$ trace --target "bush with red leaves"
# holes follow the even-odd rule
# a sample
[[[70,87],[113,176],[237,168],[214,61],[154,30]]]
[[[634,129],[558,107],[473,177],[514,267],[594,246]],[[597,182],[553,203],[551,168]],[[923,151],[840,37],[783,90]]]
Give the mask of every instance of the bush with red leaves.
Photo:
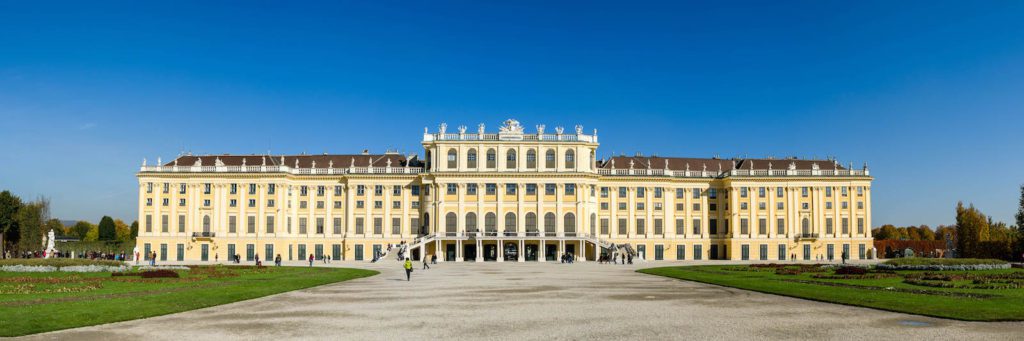
[[[148,271],[141,272],[141,278],[179,278],[179,274],[177,272],[170,270],[152,270]]]
[[[862,275],[867,274],[868,270],[864,268],[851,266],[844,266],[836,269],[835,272],[836,275]]]

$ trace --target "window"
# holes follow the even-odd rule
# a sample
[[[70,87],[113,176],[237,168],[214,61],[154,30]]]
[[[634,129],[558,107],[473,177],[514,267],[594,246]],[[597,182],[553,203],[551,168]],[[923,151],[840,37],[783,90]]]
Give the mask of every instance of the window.
[[[849,187],[844,186],[839,188],[841,188],[841,191],[843,197],[849,196],[848,195],[848,191]]]
[[[703,256],[702,249],[702,245],[696,244],[698,245],[693,245],[693,259],[696,260],[702,260]]]
[[[654,205],[654,210],[659,211],[661,211],[663,207],[663,204],[660,202],[655,202]]]
[[[183,197],[182,199],[179,199],[179,206],[186,206],[186,201]]]
[[[609,228],[609,219],[603,217],[600,221],[600,233],[603,235],[607,235],[610,233]]]
[[[146,201],[146,206],[152,206],[152,200],[153,202],[152,198],[147,198]]]
[[[147,182],[147,188],[146,192],[148,193],[152,193],[153,189],[153,183],[149,182],[148,184]]]
[[[356,208],[365,208],[365,202],[363,200],[360,200],[356,201]]]
[[[857,196],[863,196],[864,194],[864,187],[860,186],[858,186],[857,189]],[[861,258],[863,258],[862,256]]]
[[[416,209],[418,209],[420,205],[420,202],[418,201],[415,201],[411,202],[411,208]]]
[[[489,184],[485,184],[486,195],[495,195],[496,193],[496,184],[490,183]]]
[[[515,195],[518,186],[515,184],[506,184],[506,195]]]
[[[248,203],[248,207],[256,207],[256,200],[254,199],[249,199]],[[207,204],[206,206],[208,206]],[[320,208],[322,208],[321,206]]]
[[[361,217],[357,217],[355,220],[355,233],[360,235],[365,233],[365,219]]]
[[[645,210],[645,203],[641,202],[637,202],[636,205],[636,209],[639,210]]]
[[[803,210],[805,210],[809,209],[809,204],[807,203],[802,203],[801,206]]]
[[[167,198],[163,198],[162,201],[162,206],[169,206],[169,199]]]
[[[450,184],[447,184],[447,189],[446,193],[450,195],[458,194],[457,193],[457,184],[452,183],[448,183]]]
[[[676,260],[685,260],[685,245],[677,245],[676,248]]]
[[[537,160],[536,150],[530,149],[527,152],[527,163],[526,167],[529,169],[533,169],[536,168]]]
[[[637,187],[639,188],[636,188],[636,197],[639,198],[644,198],[645,196],[645,188],[641,187]]]
[[[487,168],[492,169],[497,168],[496,163],[496,152],[494,149],[490,149],[487,151],[486,158],[486,166]]]
[[[747,218],[741,218],[740,221],[740,233],[741,235],[745,235],[749,234],[749,222]]]
[[[767,223],[767,219],[763,218],[759,218],[758,222],[759,230],[759,235],[767,235],[768,233]]]
[[[551,236],[556,235],[556,217],[554,213],[549,212],[544,215],[544,230],[546,235]]]
[[[807,187],[802,187],[801,192],[802,197],[808,197],[809,193],[809,188]]]
[[[864,208],[863,201],[858,201],[857,204],[857,209],[862,209]]]
[[[713,188],[709,189],[708,190],[708,195],[710,199],[716,199],[717,197],[717,190]]]
[[[418,196],[420,193],[420,186],[418,185],[412,185],[410,189],[412,195],[414,196]]]
[[[400,209],[401,207],[401,201],[393,201],[392,209]]]
[[[342,201],[334,201],[333,204],[333,208],[338,209],[342,208]]]
[[[365,195],[365,186],[363,185],[357,185],[357,195],[361,196]]]
[[[781,187],[777,187],[776,190],[776,195],[778,198],[782,198],[784,195],[784,189]]]
[[[400,195],[401,195],[402,190],[402,186],[398,185],[394,185],[393,187],[392,194],[397,196]]]
[[[627,196],[627,188],[625,187],[619,187],[618,190],[618,197],[621,198],[626,198]]]
[[[248,216],[247,219],[247,233],[252,234],[256,233],[255,232],[256,226],[256,217],[254,216]]]
[[[374,194],[375,196],[379,196],[383,195],[383,185],[375,185],[374,188]]]
[[[575,195],[576,184],[566,184],[564,185],[565,191],[565,195]]]
[[[180,183],[179,194],[185,194],[186,192],[186,184],[182,183],[181,185]]]
[[[717,219],[709,219],[709,234],[715,235],[718,234],[718,228]]]
[[[467,168],[473,169],[477,168],[477,153],[475,149],[470,149],[467,154]]]
[[[826,218],[826,234],[833,234],[833,222],[832,218]]]
[[[684,235],[685,231],[685,219],[680,218],[675,220],[675,224],[676,234],[679,235]]]
[[[545,156],[545,167],[549,169],[553,169],[556,168],[555,160],[556,162],[555,151],[552,149],[550,149],[546,151]]]
[[[273,199],[268,199],[267,202],[267,207],[275,207],[275,200]]]
[[[748,195],[748,188],[746,187],[741,187],[740,190],[740,197],[742,198],[746,198]]]
[[[741,245],[741,260],[749,260],[749,245],[743,244],[745,245]]]
[[[231,233],[236,233],[237,231],[237,217],[235,216],[229,216],[228,219],[228,232]]]
[[[512,149],[509,149],[506,153],[506,168],[511,169],[512,169],[516,168],[517,156],[516,151]]]
[[[168,231],[169,227],[169,219],[168,215],[162,215],[161,218],[161,232],[166,233],[170,231]]]
[[[786,245],[784,244],[779,244],[777,248],[778,252],[777,259],[781,261],[785,261],[786,259],[787,254]]]
[[[627,210],[627,204],[625,202],[621,202],[619,203],[618,204],[618,209],[621,210]]]
[[[699,203],[696,203],[692,204],[692,210],[695,211],[700,211],[701,209],[701,204]]]
[[[545,195],[555,195],[556,189],[556,188],[555,184],[545,184]]]
[[[600,192],[600,197],[603,198],[608,198],[609,188],[607,187],[601,187]]]
[[[526,194],[529,195],[536,195],[537,193],[537,185],[535,184],[527,184],[526,187]]]
[[[374,207],[375,209],[379,209],[383,208],[383,206],[382,201],[378,200],[377,200],[375,201],[374,202]]]
[[[759,187],[758,196],[761,198],[765,198],[766,196],[766,188],[764,187]]]
[[[846,235],[849,234],[849,218],[844,217],[841,219],[842,225],[842,234]]]
[[[307,201],[300,201],[299,203],[300,209],[306,209],[307,207]]]
[[[784,208],[784,206],[782,202],[777,202],[777,210],[783,210]]]
[[[663,227],[663,220],[659,218],[655,218],[657,219],[654,219],[654,234],[658,235],[662,235],[664,234]]]
[[[473,212],[468,212],[465,217],[465,221],[466,229],[467,232],[478,232],[477,223],[477,217],[475,213]]]
[[[271,194],[271,195],[275,194],[276,190],[276,185],[274,184],[268,184],[267,188],[268,188],[267,194]],[[335,190],[340,189],[340,186],[337,186]],[[341,193],[337,194],[340,195],[340,194]]]
[[[844,201],[842,203],[841,201],[841,206],[844,210],[848,208],[848,202]]]
[[[375,235],[382,235],[383,233],[383,219],[379,217],[375,217],[374,216],[373,221],[374,227],[373,225]]]
[[[458,219],[456,213],[450,212],[445,215],[445,229],[446,235],[451,236],[456,236],[458,223],[457,220]]]
[[[768,245],[766,244],[760,244],[759,247],[759,259],[762,260],[767,260],[768,258]]]
[[[511,236],[516,234],[517,226],[516,216],[515,213],[507,212],[504,218],[505,219],[504,234],[507,236]]]
[[[609,206],[607,202],[604,202],[600,203],[600,209],[603,210],[608,210],[609,208]]]
[[[325,228],[325,219],[322,217],[317,217],[315,221],[316,223],[316,234],[324,234]]]
[[[180,233],[184,233],[186,228],[186,219],[185,215],[179,215],[178,218],[178,232]]]
[[[267,234],[271,234],[275,233],[275,223],[274,216],[268,216],[270,215],[266,216],[266,225],[265,223],[266,228],[266,232]]]
[[[747,210],[748,208],[748,203],[746,202],[741,202],[740,207],[741,210]]]
[[[825,187],[825,196],[827,197],[831,197],[832,195],[832,187],[828,186],[830,187]]]
[[[642,235],[646,234],[645,226],[646,220],[641,218],[642,219],[636,219],[636,231],[637,235]]]
[[[475,195],[477,194],[478,186],[477,184],[467,184],[467,195]]]
[[[866,255],[866,248],[865,244],[859,244],[858,247],[859,254],[859,258],[857,259],[865,259]]]
[[[628,227],[627,219],[623,218],[619,218],[617,222],[618,234],[621,235],[627,235]]]
[[[401,234],[402,226],[402,219],[399,217],[394,217],[392,218],[391,227],[391,233],[394,235],[399,235]]]
[[[765,210],[766,208],[766,203],[764,202],[759,202],[758,205],[759,210]]]
[[[864,226],[864,218],[859,218],[861,217],[857,218],[857,234],[864,234],[865,229]]]
[[[165,193],[169,193],[169,183],[163,183],[163,188],[162,192]]]
[[[803,218],[801,224],[801,226],[802,234],[806,234],[804,235],[810,234],[810,230],[809,219],[807,218]]]
[[[308,186],[302,185],[304,186],[300,186],[300,195],[303,196],[307,196],[308,194]]]
[[[695,199],[700,199],[701,197],[701,190],[696,188],[692,190],[692,198]]]
[[[447,168],[449,169],[453,169],[457,168],[457,164],[458,158],[456,150],[453,148],[448,151],[447,156]]]
[[[338,235],[342,234],[342,230],[343,222],[342,218],[338,217],[334,217],[332,226],[333,230],[333,234]]]
[[[497,235],[496,218],[496,214],[492,212],[485,213],[485,233],[493,235]]]
[[[786,227],[785,226],[785,222],[784,218],[777,218],[777,235],[781,235],[785,234]]]
[[[702,231],[701,220],[699,219],[694,219],[692,220],[693,234],[696,235],[700,236]]]
[[[152,216],[150,215],[146,215],[145,222],[145,229],[147,233],[152,232]]]
[[[307,234],[307,229],[308,221],[306,217],[300,217],[299,220],[299,234]]]
[[[565,156],[565,168],[571,169],[575,168],[575,155],[574,151],[570,149],[566,151]]]
[[[654,190],[654,197],[657,198],[662,198],[663,194],[663,189],[660,187],[655,187]]]
[[[685,194],[685,190],[680,188],[678,189],[676,189],[675,194],[676,192],[675,197],[678,198],[684,198]]]

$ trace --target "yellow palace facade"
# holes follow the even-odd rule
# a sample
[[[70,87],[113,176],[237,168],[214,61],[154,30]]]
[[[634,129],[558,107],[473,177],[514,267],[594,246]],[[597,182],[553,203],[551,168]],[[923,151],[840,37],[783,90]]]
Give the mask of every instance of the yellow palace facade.
[[[844,167],[833,160],[685,158],[635,155],[597,159],[598,131],[586,134],[580,126],[569,132],[560,127],[551,132],[540,125],[530,134],[516,120],[508,120],[495,132],[487,133],[482,123],[475,132],[463,126],[452,132],[443,123],[436,132],[423,131],[424,158],[393,153],[340,155],[183,155],[168,163],[142,166],[139,173],[139,250],[157,253],[158,260],[225,261],[238,254],[243,260],[281,256],[284,261],[327,258],[370,262],[377,254],[395,258],[394,249],[416,259],[436,255],[439,261],[554,261],[564,254],[583,262],[623,254],[646,260],[795,260],[864,259],[872,256],[871,219],[871,178],[867,168]]]

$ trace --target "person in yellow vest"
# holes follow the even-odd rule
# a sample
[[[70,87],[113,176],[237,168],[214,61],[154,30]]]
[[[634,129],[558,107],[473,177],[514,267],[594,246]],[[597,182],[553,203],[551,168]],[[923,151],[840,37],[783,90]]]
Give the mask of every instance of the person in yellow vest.
[[[404,267],[407,277],[407,281],[411,281],[411,274],[413,270],[413,265],[411,259],[407,258],[404,263]]]

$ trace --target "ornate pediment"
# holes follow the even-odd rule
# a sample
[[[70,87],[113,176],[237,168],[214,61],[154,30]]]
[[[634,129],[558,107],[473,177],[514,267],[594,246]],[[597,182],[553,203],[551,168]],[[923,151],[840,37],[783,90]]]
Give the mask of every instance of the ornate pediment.
[[[509,119],[504,121],[504,125],[499,128],[499,134],[524,134],[524,129],[517,120],[513,119]]]

